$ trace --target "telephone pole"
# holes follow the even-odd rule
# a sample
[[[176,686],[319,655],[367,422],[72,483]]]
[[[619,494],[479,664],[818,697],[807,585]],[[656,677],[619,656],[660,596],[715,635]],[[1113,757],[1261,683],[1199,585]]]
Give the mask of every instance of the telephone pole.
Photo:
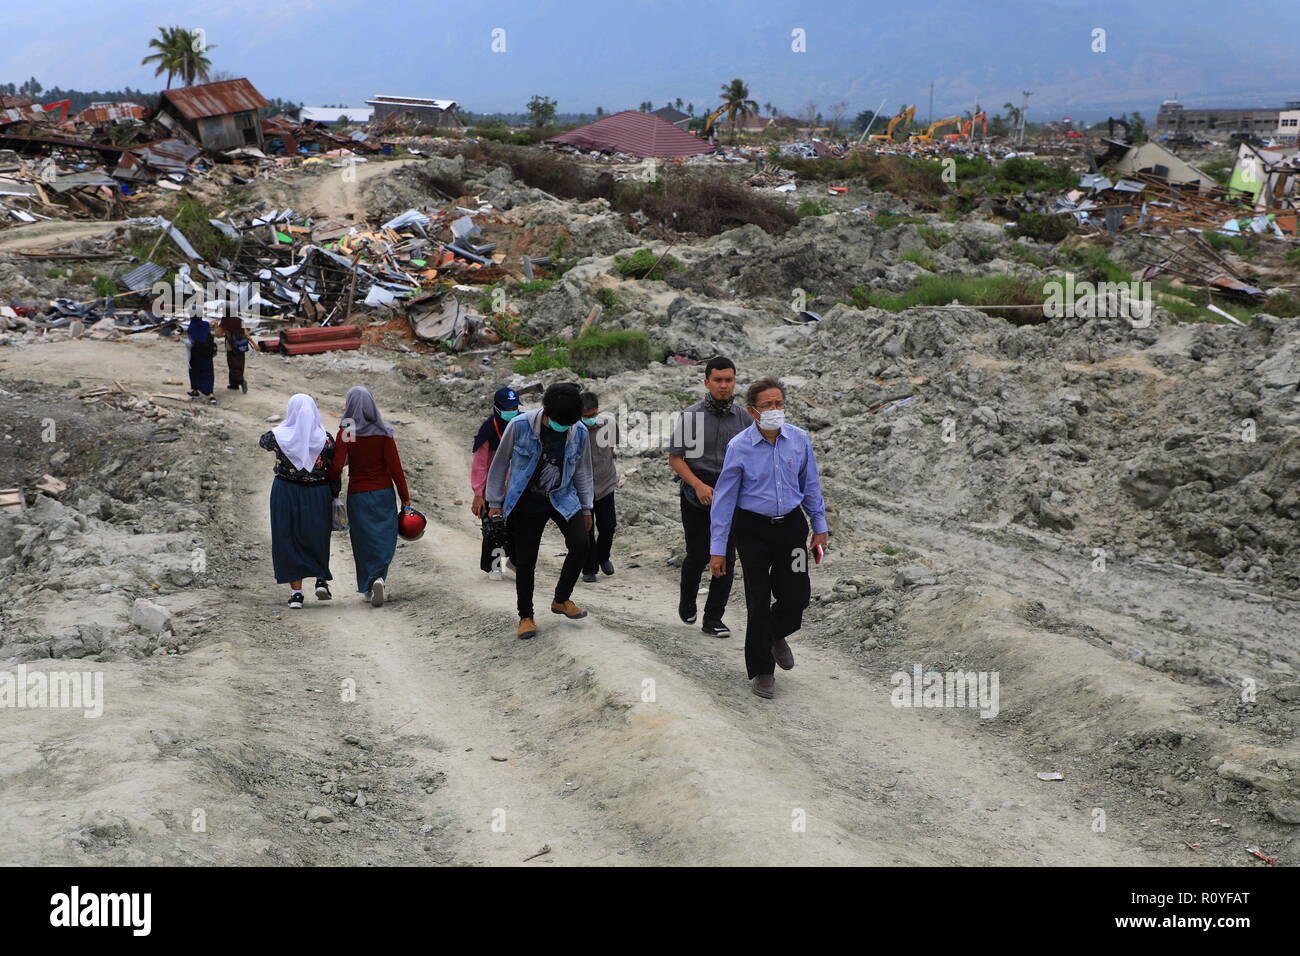
[[[1026,121],[1027,108],[1028,98],[1032,95],[1031,91],[1022,91],[1023,96],[1020,120],[1020,124],[1018,141],[1018,145],[1023,145]]]
[[[933,99],[934,83],[932,80],[929,86],[929,103],[927,119],[927,126],[933,123]]]

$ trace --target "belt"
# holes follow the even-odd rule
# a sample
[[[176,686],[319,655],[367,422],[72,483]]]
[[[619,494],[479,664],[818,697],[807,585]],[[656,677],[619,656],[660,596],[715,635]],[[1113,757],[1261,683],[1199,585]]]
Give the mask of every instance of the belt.
[[[775,517],[764,515],[741,508],[737,508],[738,511],[750,517],[769,524],[779,524],[794,516],[800,512],[797,507],[786,514]]]

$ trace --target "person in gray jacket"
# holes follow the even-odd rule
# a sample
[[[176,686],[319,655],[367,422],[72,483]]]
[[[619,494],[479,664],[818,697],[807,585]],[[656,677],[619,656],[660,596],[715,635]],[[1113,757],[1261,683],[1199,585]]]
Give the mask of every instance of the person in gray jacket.
[[[615,574],[611,559],[612,539],[617,526],[614,493],[618,478],[613,451],[618,442],[617,422],[611,417],[600,415],[598,395],[589,391],[581,394],[582,420],[589,433],[593,470],[593,514],[595,527],[589,534],[588,556],[583,569],[583,581],[589,583],[595,582],[597,568],[607,575]]]
[[[587,429],[579,420],[581,413],[580,389],[572,383],[556,383],[543,394],[542,407],[513,418],[506,427],[488,472],[486,495],[490,517],[503,515],[513,543],[519,623],[517,636],[523,640],[537,635],[533,606],[534,575],[541,537],[548,521],[554,521],[564,534],[567,551],[550,610],[575,620],[588,614],[569,599],[587,557],[589,533],[592,527],[593,487],[591,448]]]

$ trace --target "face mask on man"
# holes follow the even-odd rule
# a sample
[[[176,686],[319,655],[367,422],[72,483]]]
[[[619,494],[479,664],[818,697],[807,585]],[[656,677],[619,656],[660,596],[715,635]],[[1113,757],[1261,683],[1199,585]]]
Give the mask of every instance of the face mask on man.
[[[589,427],[595,427],[598,422],[598,415],[594,415],[590,417],[584,417],[581,419],[584,424]]]
[[[785,419],[785,413],[783,409],[770,409],[761,411],[759,419],[759,427],[768,431],[772,431],[780,429],[784,423]]]
[[[519,409],[507,410],[496,409],[497,413],[503,420],[508,422],[518,415],[520,411]]]
[[[554,431],[563,433],[568,431],[573,426],[569,425],[561,425],[552,419],[548,419],[548,424]]]

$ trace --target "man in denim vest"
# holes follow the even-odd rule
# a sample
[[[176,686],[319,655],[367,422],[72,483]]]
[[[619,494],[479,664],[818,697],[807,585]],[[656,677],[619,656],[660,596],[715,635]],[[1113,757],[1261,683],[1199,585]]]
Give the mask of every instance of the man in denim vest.
[[[590,438],[582,422],[580,391],[573,383],[556,383],[543,394],[542,407],[515,417],[507,425],[488,472],[486,495],[490,516],[504,515],[513,543],[519,623],[517,636],[523,640],[536,635],[533,600],[534,577],[540,541],[547,522],[554,521],[564,535],[567,551],[550,610],[576,620],[588,613],[569,600],[587,555],[589,532],[592,526],[593,484]]]

